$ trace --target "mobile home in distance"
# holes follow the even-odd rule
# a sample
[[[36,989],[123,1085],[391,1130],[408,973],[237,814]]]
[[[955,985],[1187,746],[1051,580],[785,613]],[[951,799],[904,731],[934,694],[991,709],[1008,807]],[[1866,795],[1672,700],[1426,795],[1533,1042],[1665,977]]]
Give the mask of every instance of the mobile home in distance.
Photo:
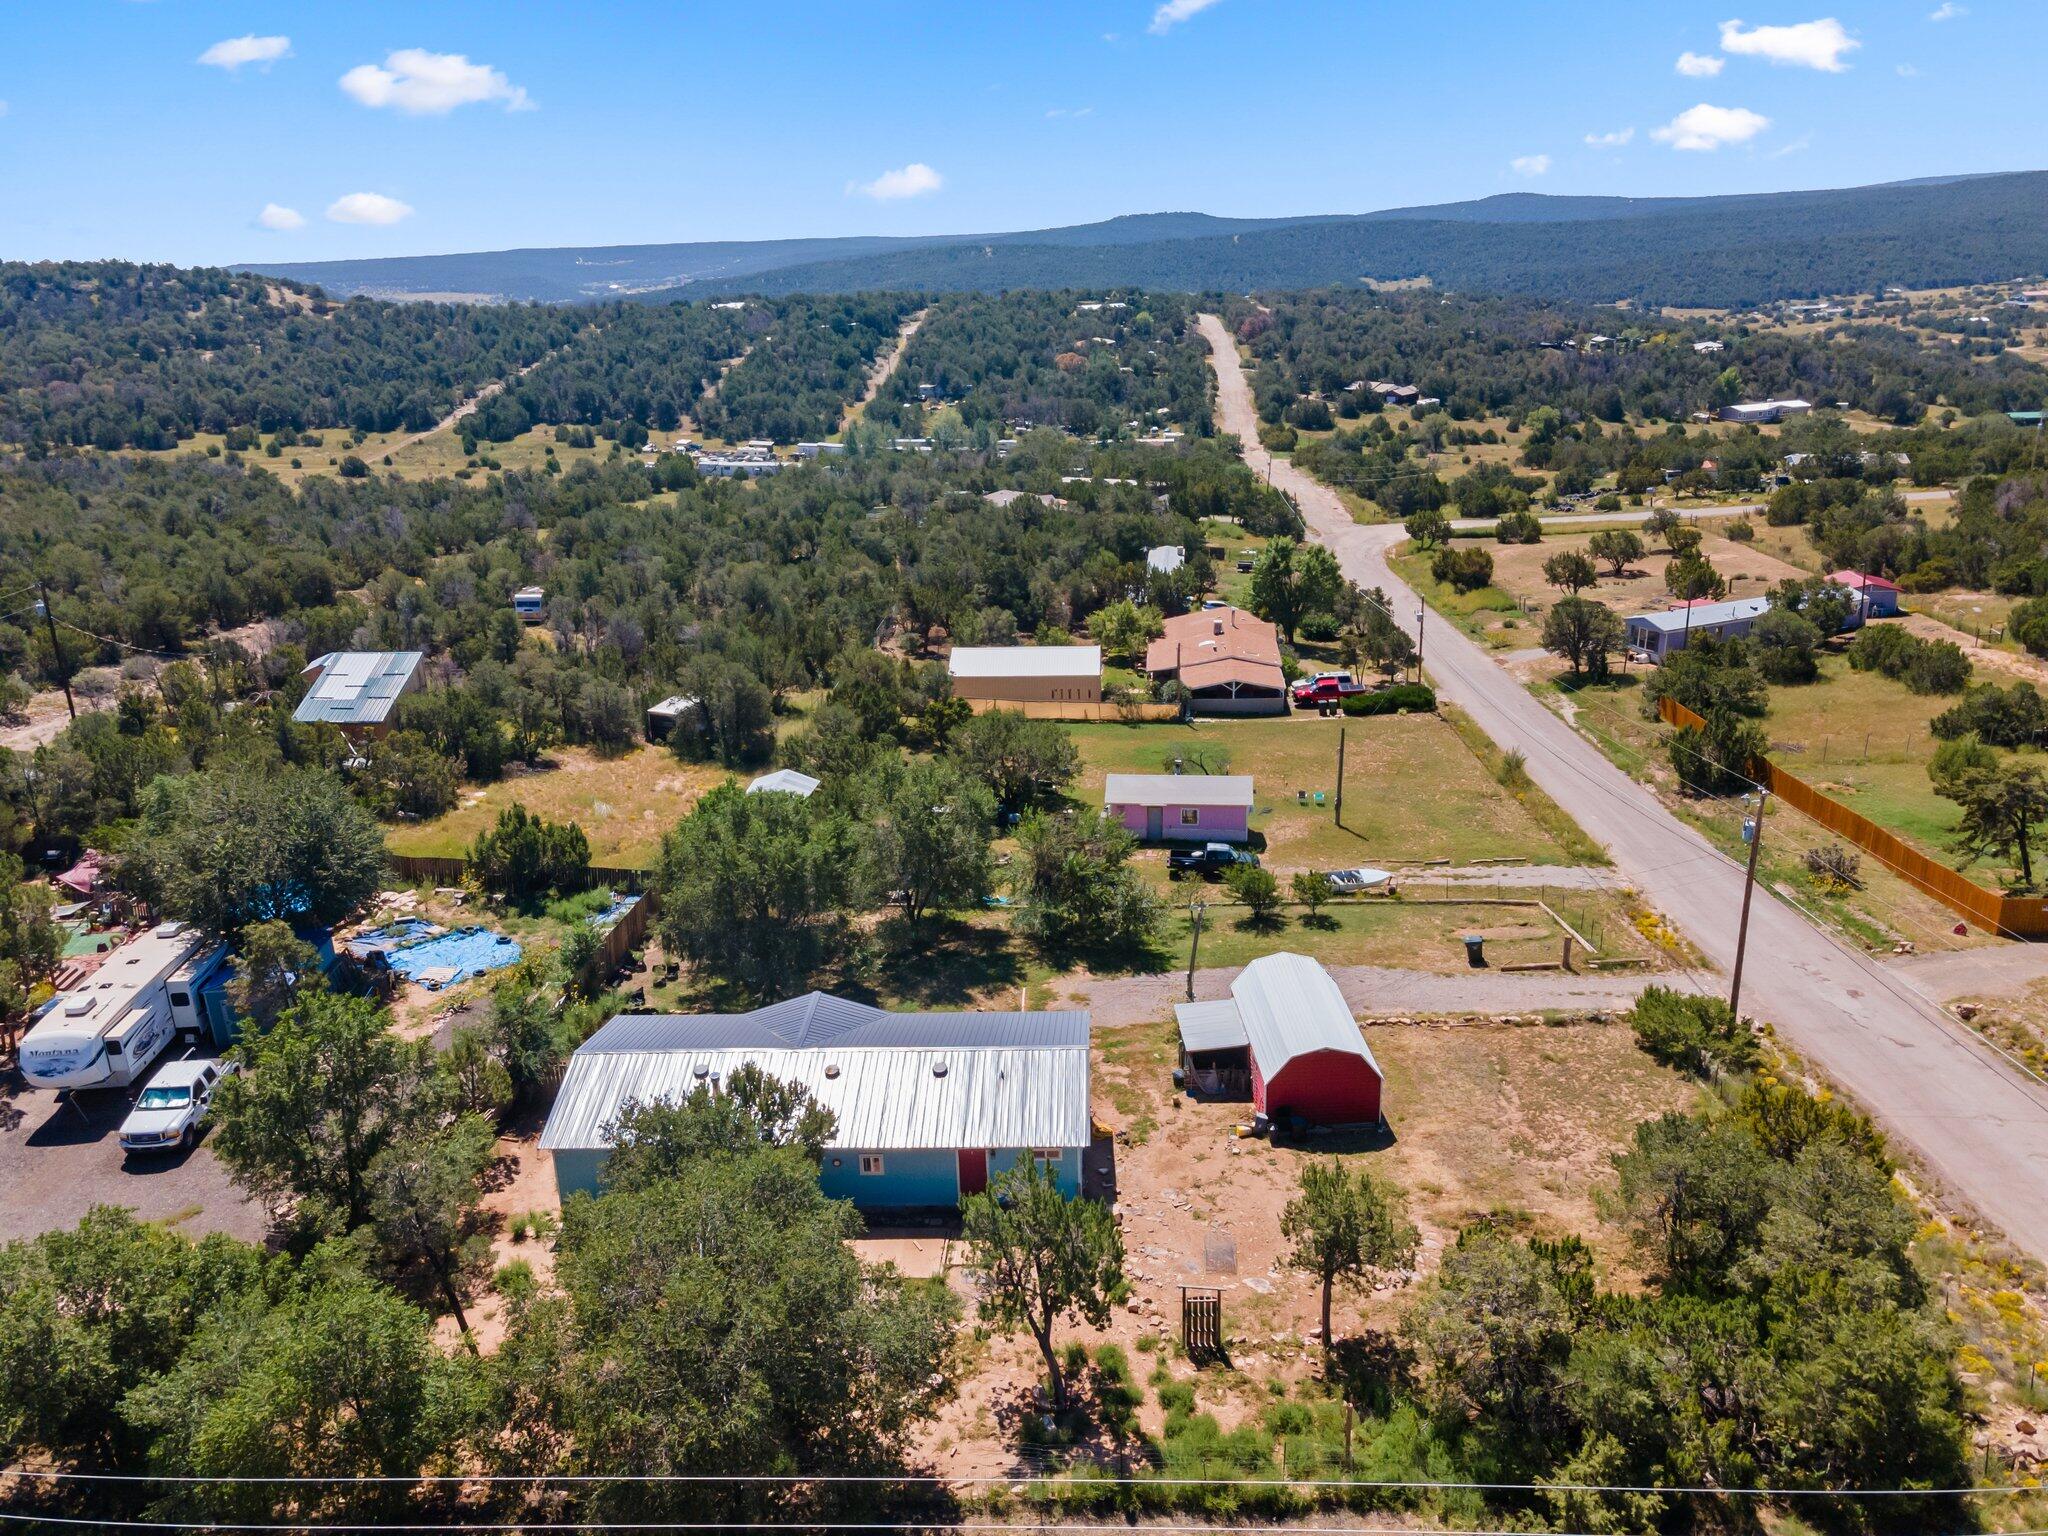
[[[50,1088],[124,1087],[135,1083],[179,1033],[196,1035],[209,1027],[202,1011],[201,992],[226,960],[226,946],[182,924],[164,923],[119,949],[81,983],[54,998],[20,1043],[19,1060],[23,1075],[35,1086]]]
[[[529,624],[538,623],[543,619],[545,596],[544,589],[538,586],[527,586],[517,591],[513,598],[513,608],[521,622]]]

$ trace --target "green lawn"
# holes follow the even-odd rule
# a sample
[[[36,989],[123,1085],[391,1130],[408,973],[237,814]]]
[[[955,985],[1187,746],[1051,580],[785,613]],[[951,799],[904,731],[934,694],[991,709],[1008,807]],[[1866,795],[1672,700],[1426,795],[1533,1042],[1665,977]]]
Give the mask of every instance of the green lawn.
[[[1489,585],[1461,594],[1431,574],[1431,554],[1419,551],[1411,543],[1402,545],[1390,556],[1389,565],[1438,614],[1448,618],[1472,637],[1494,648],[1510,648],[1540,644],[1540,630],[1516,617],[1522,612],[1514,595],[1499,586]]]
[[[1170,773],[1176,755],[1193,771],[1248,773],[1255,779],[1253,838],[1267,866],[1284,877],[1292,870],[1447,859],[1457,863],[1520,857],[1538,863],[1579,862],[1585,851],[1566,848],[1519,797],[1498,785],[1446,719],[1415,715],[1344,721],[1346,753],[1344,826],[1336,823],[1335,798],[1339,722],[1310,716],[1204,721],[1197,724],[1086,724],[1069,728],[1083,758],[1083,771],[1070,793],[1081,806],[1101,807],[1108,772]],[[1164,852],[1144,855],[1163,877]]]

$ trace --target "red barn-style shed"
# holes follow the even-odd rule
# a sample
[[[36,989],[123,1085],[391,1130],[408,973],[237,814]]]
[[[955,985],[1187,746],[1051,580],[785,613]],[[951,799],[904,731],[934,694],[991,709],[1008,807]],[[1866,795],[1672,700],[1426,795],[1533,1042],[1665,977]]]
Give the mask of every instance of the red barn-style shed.
[[[1233,983],[1231,999],[1183,1005],[1178,1009],[1185,1064],[1193,1083],[1226,1082],[1248,1069],[1253,1107],[1277,1123],[1296,1118],[1318,1125],[1382,1122],[1382,1073],[1336,984],[1320,964],[1299,954],[1279,953],[1251,962]]]

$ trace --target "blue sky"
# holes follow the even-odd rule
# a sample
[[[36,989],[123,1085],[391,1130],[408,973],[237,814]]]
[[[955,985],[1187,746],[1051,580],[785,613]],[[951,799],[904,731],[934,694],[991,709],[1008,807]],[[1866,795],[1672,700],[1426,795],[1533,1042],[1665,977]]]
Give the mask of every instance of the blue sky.
[[[13,0],[0,15],[0,180],[7,188],[0,254],[229,262],[581,244],[1031,228],[1169,208],[1247,215],[1358,211],[1519,191],[1662,195],[1774,190],[2039,166],[2038,77],[2048,58],[2048,7],[2039,0],[1926,0],[1764,8],[1745,0],[1100,0],[1090,3],[637,3],[258,4],[232,0]]]

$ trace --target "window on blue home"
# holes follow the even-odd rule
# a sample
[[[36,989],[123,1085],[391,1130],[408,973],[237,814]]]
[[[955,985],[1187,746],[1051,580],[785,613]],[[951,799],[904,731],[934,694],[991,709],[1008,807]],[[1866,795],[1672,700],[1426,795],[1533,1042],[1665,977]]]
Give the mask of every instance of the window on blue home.
[[[863,1175],[881,1175],[885,1172],[883,1155],[877,1154],[861,1154],[859,1161],[859,1172]]]

